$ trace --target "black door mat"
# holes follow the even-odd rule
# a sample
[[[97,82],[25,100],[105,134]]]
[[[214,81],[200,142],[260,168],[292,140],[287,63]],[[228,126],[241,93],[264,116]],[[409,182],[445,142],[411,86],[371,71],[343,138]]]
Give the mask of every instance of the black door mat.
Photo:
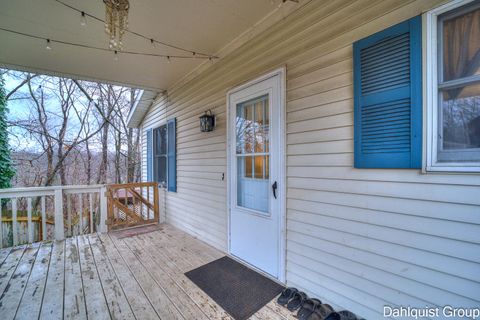
[[[236,320],[243,320],[248,318],[259,310],[279,294],[283,290],[283,286],[271,280],[257,272],[226,256],[185,273],[186,276],[206,293]]]

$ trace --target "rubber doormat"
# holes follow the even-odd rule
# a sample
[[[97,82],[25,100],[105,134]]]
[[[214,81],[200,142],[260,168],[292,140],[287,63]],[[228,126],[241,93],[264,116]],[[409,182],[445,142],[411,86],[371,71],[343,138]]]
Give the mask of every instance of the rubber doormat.
[[[274,298],[282,291],[284,287],[268,278],[236,261],[226,256],[185,273],[186,276],[207,294],[236,320],[243,320],[248,318],[259,310]]]

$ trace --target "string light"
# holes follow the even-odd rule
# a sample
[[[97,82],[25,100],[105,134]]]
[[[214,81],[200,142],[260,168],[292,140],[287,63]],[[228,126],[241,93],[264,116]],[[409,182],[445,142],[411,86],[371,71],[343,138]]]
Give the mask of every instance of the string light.
[[[130,29],[126,29],[125,31],[136,36],[146,39],[148,41],[152,42],[152,39],[155,44],[158,44],[178,50],[185,52],[192,53],[195,51],[184,48],[165,42],[155,39],[146,36]],[[83,11],[75,7],[60,0],[55,0],[55,1],[72,10],[82,13]],[[211,57],[215,59],[220,58],[209,54],[196,51],[195,52],[197,56],[202,56],[203,58],[207,58]],[[83,13],[87,16],[94,20],[98,21],[104,24],[106,20],[104,20],[86,12]]]
[[[277,7],[279,8],[283,6],[282,5],[288,1],[290,1],[298,4],[299,2],[299,0],[280,0],[280,1]],[[270,4],[273,5],[275,4],[275,0],[270,0]]]
[[[170,63],[171,61],[170,56],[167,56],[167,63]]]
[[[153,39],[150,39],[151,46],[154,48],[156,47],[155,42]]]
[[[93,46],[77,43],[38,36],[39,35],[30,34],[13,30],[0,27],[1,31],[7,32],[39,40],[46,41],[46,49],[51,50],[54,43],[75,47],[95,50],[107,52],[111,52],[113,51],[106,48]],[[214,59],[218,59],[218,57],[212,56],[203,56],[195,55],[197,56],[187,55],[168,55],[151,53],[128,51],[122,51],[122,54],[136,55],[145,56],[165,58],[168,58],[168,60],[175,59],[197,59],[204,60],[208,59],[212,60]]]
[[[117,61],[118,61],[118,54],[117,50],[114,50],[114,59],[112,60]]]
[[[81,14],[80,25],[84,27],[87,24],[85,12],[82,11]]]

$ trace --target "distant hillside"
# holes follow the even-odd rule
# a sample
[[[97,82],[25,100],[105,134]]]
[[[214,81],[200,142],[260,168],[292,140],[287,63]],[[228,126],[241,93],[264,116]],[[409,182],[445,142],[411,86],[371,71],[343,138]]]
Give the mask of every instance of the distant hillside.
[[[45,184],[45,178],[48,168],[48,164],[47,155],[23,151],[21,152],[12,152],[12,159],[15,165],[16,170],[16,174],[12,181],[13,187],[26,187],[41,186]],[[91,174],[90,181],[88,181],[87,168],[87,155],[85,151],[81,150],[74,150],[67,159],[65,176],[69,185],[95,184],[98,177],[98,170],[101,160],[101,152],[92,152],[91,157]],[[107,183],[115,183],[115,167],[114,169],[115,154],[111,151],[108,156],[108,160]],[[57,162],[54,160],[54,164]],[[124,167],[122,170],[126,170]]]

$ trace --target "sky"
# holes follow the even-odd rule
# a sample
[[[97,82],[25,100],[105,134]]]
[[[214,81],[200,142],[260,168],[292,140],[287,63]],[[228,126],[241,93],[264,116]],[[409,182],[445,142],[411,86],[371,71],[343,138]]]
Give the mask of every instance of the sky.
[[[9,127],[10,134],[9,135],[9,139],[10,145],[14,150],[19,149],[25,149],[34,151],[39,148],[37,148],[37,142],[23,135],[21,131],[15,128]],[[7,119],[26,119],[29,115],[31,106],[30,103],[24,100],[9,100],[7,103],[8,110]],[[6,92],[8,93],[21,83],[21,80],[17,80],[4,74]],[[24,87],[17,92],[19,93],[27,93],[28,91],[27,87]]]
[[[26,84],[13,95],[7,103],[8,110],[7,119],[11,121],[16,120],[26,120],[32,117],[31,112],[36,108],[30,96],[28,87]],[[36,152],[41,149],[36,139],[28,134],[25,130],[17,127],[9,127],[9,135],[10,145],[13,150],[23,150],[31,152]],[[59,94],[55,85],[42,82],[44,92],[50,92],[51,96],[45,103],[47,111],[50,117],[50,122],[54,127],[57,120],[60,125],[59,110],[60,110],[59,99],[54,95]],[[76,136],[80,127],[80,122],[72,111],[69,118],[69,128],[66,133],[70,133],[70,140]],[[4,75],[6,91],[9,92],[21,83],[22,79],[11,75],[8,73]],[[80,94],[75,104],[80,112],[86,112],[88,103],[88,99],[82,94]],[[97,121],[91,111],[89,117],[92,124],[92,128],[97,125]],[[100,150],[101,146],[98,141],[92,140],[92,148]],[[38,80],[33,80],[38,83],[31,89],[37,90],[39,84]],[[30,99],[18,99],[27,95]],[[65,140],[69,139],[68,135]]]

